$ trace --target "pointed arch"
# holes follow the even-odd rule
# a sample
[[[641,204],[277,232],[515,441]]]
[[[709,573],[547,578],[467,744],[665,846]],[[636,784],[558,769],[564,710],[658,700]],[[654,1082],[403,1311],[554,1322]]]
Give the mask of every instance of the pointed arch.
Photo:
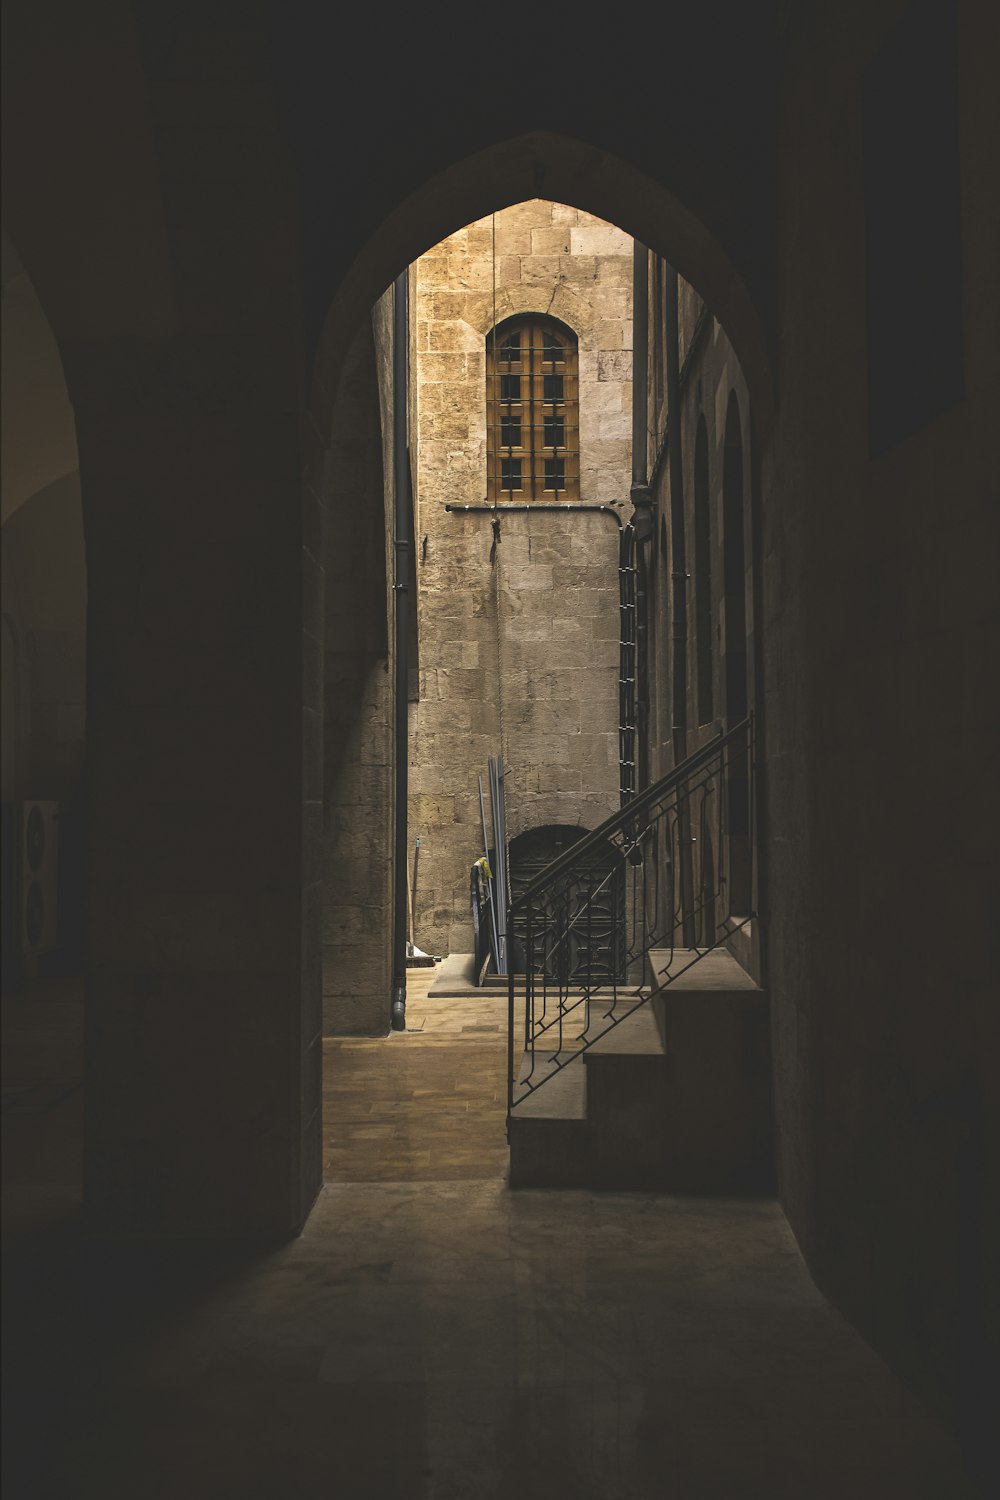
[[[579,139],[541,130],[504,141],[458,161],[414,190],[383,219],[345,271],[325,310],[314,361],[313,404],[322,413],[357,325],[401,269],[462,226],[515,203],[539,195],[597,215],[663,255],[703,296],[730,337],[749,387],[759,430],[769,428],[774,406],[771,354],[764,321],[736,264],[707,225],[660,182],[621,158]]]

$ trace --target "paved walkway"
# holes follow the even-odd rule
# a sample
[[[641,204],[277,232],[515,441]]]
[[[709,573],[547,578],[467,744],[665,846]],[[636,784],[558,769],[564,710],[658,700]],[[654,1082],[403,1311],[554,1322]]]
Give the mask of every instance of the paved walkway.
[[[779,1208],[771,1202],[506,1189],[503,1130],[504,1024],[502,1000],[423,1002],[413,984],[409,1032],[383,1040],[327,1043],[327,1183],[302,1237],[277,1251],[83,1248],[73,1211],[78,1201],[78,1095],[13,1118],[8,1243],[9,1500],[122,1496],[148,1500],[642,1500],[957,1500],[967,1494],[950,1440],[812,1286]],[[33,1070],[45,1059],[36,1018]],[[6,1054],[16,1074],[16,1035]]]

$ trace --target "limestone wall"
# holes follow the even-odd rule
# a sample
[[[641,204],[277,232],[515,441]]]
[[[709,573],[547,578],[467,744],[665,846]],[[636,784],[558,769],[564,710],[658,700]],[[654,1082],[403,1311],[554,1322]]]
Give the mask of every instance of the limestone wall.
[[[685,554],[682,580],[678,578],[672,548],[672,500],[667,444],[669,417],[666,395],[667,334],[665,325],[666,263],[661,256],[650,255],[647,453],[655,511],[655,537],[647,551],[649,713],[646,748],[650,781],[668,772],[681,755],[693,754],[744,717],[747,708],[756,706],[754,535],[751,486],[752,462],[749,394],[742,369],[726,333],[690,284],[679,278],[678,305],[683,522]],[[674,686],[675,589],[684,589],[685,617],[683,735],[679,735]],[[752,924],[731,942],[741,962],[759,975],[759,924]],[[738,432],[741,463],[739,493],[726,497],[727,444]],[[698,431],[704,433],[705,547],[698,548]],[[697,879],[702,849],[693,850]],[[714,810],[710,819],[714,840],[718,827]]]
[[[392,292],[390,288],[356,336],[336,399],[327,466],[324,566],[325,589],[322,968],[324,1034],[384,1034],[388,1028],[392,955],[393,747],[394,673],[390,653],[393,593],[386,585],[393,519],[391,345]]]
[[[616,227],[564,205],[532,200],[496,214],[496,290],[494,299],[493,222],[485,218],[455,233],[420,259],[412,269],[415,495],[420,649],[420,697],[410,708],[409,856],[412,874],[416,839],[421,840],[415,890],[415,940],[434,953],[470,950],[469,866],[483,852],[476,776],[501,749],[501,700],[510,836],[545,823],[593,826],[617,807],[618,525],[609,513],[505,512],[496,548],[489,515],[447,513],[446,504],[482,503],[486,495],[486,337],[494,322],[522,312],[550,314],[571,327],[579,339],[581,503],[618,503],[627,515],[631,456],[631,239]]]

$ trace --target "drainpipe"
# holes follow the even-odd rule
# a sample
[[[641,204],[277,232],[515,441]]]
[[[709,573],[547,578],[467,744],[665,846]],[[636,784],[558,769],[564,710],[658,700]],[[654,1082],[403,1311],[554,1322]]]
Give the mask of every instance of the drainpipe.
[[[674,763],[678,766],[687,755],[687,584],[681,431],[681,401],[679,335],[679,295],[677,270],[668,265],[666,280],[665,329],[666,340],[668,413],[668,454],[670,497],[672,628],[672,720]],[[694,947],[693,892],[693,870],[689,808],[686,799],[681,803],[679,815],[680,875],[684,943],[689,947]]]
[[[633,255],[633,301],[632,324],[633,358],[632,383],[632,482],[630,495],[633,505],[640,508],[640,516],[634,517],[633,522],[637,529],[637,540],[646,541],[648,536],[640,534],[645,524],[652,530],[647,464],[648,390],[648,249],[634,240]]]
[[[410,475],[407,436],[408,271],[404,270],[394,282],[393,317],[393,377],[394,573],[395,695],[395,773],[393,979],[391,1005],[391,1029],[401,1031],[406,1028],[407,860],[408,748],[408,652],[410,553]]]
[[[484,501],[480,503],[445,503],[444,510],[450,513],[480,513],[495,516],[497,512],[523,512],[536,514],[540,512],[587,512],[608,514],[621,531],[622,520],[613,504],[603,503],[575,502],[506,502],[488,503]]]
[[[675,760],[678,764],[686,755],[687,687],[687,584],[683,485],[679,343],[678,278],[676,270],[668,265],[666,283],[665,329],[666,337],[668,404],[668,457],[671,506],[670,505],[673,657],[672,661],[673,703],[672,721]]]
[[[653,510],[647,463],[648,390],[648,275],[649,253],[647,247],[634,240],[633,245],[633,298],[632,321],[633,360],[632,377],[632,478],[630,497],[633,508],[632,523],[636,545],[636,665],[637,695],[636,710],[638,791],[649,783],[649,727],[648,570],[646,547],[654,533]]]

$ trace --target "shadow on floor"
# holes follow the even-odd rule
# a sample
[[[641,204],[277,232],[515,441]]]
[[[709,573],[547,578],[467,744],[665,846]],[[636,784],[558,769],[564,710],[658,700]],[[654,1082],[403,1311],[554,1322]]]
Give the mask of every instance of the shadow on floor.
[[[494,1051],[493,1021],[479,1011],[467,1023],[429,1019],[427,1035],[338,1045],[327,1090],[361,1126],[367,1081],[384,1069],[392,1096],[377,1105],[389,1134],[358,1135],[351,1173],[325,1187],[301,1237],[282,1246],[120,1245],[85,1240],[79,1213],[80,1093],[61,1098],[45,1114],[20,1116],[4,1152],[13,1188],[5,1210],[5,1495],[11,1500],[87,1500],[121,1495],[161,1500],[652,1500],[956,1500],[969,1493],[951,1440],[815,1289],[777,1204],[766,1200],[688,1200],[655,1193],[510,1192],[496,1151],[496,1106],[478,1098],[465,1048]],[[433,1055],[439,1137],[425,1162],[419,1152],[427,1120],[420,1057]]]

